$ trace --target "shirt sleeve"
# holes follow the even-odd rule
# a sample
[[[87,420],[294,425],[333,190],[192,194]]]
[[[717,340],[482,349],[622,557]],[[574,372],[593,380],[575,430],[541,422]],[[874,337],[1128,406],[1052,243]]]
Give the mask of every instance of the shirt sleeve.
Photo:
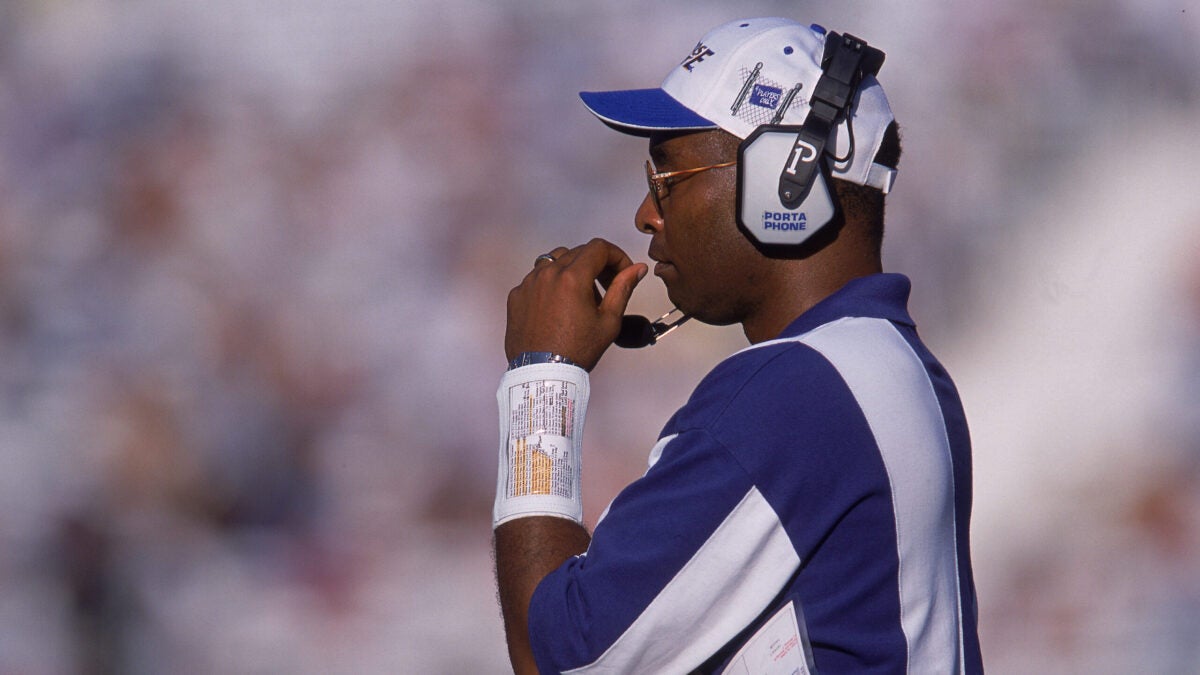
[[[703,428],[662,438],[655,450],[659,458],[644,476],[621,491],[595,530],[589,550],[548,575],[537,587],[530,606],[529,632],[540,672],[686,672],[698,666],[737,635],[767,607],[799,567],[799,559],[777,515],[727,448]]]

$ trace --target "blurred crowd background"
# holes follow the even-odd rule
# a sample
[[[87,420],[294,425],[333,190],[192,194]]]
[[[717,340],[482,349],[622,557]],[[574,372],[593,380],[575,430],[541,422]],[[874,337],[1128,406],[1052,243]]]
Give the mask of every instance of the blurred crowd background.
[[[507,670],[489,551],[505,297],[541,252],[602,235],[647,260],[631,216],[644,194],[644,142],[613,133],[584,111],[577,90],[655,86],[711,26],[748,15],[784,15],[860,35],[889,54],[881,76],[904,132],[905,152],[889,211],[885,266],[914,278],[913,312],[926,339],[957,379],[974,433],[976,494],[973,536],[985,660],[993,673],[1200,672],[1200,190],[1200,7],[1183,0],[1014,0],[990,3],[903,2],[494,2],[459,0],[6,0],[0,3],[0,673],[489,673]],[[638,474],[661,425],[713,363],[744,344],[740,331],[689,324],[651,350],[609,352],[595,373],[586,435],[585,498],[589,523]],[[632,310],[656,316],[669,306],[659,283],[650,277],[635,294]]]

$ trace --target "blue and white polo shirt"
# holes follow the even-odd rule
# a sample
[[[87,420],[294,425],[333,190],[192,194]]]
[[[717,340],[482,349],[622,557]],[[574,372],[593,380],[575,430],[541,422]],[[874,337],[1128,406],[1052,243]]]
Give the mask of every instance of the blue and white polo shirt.
[[[544,673],[841,672],[981,673],[969,539],[971,500],[970,440],[961,401],[948,374],[922,344],[906,308],[911,283],[902,275],[880,274],[855,280],[796,319],[777,339],[754,345],[719,363],[666,425],[651,453],[648,472],[621,491],[595,528],[588,552],[569,560],[540,583],[530,605],[529,632],[539,668]]]

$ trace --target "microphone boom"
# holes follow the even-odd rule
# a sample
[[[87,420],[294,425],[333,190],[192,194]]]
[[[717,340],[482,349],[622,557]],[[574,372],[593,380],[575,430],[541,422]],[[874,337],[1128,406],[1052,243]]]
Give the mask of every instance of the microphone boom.
[[[676,307],[652,322],[644,316],[636,315],[627,315],[623,317],[621,329],[614,343],[618,346],[624,348],[640,348],[656,344],[656,342],[692,317],[681,313]],[[680,317],[669,323],[664,321],[676,313]]]

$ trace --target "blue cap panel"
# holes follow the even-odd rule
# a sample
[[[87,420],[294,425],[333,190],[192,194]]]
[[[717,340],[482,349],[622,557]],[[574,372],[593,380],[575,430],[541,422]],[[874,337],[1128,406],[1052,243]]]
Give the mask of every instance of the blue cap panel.
[[[718,125],[688,109],[661,89],[646,89],[600,92],[580,92],[580,97],[591,112],[611,127],[628,134],[639,136],[647,136],[656,131],[713,129]]]

